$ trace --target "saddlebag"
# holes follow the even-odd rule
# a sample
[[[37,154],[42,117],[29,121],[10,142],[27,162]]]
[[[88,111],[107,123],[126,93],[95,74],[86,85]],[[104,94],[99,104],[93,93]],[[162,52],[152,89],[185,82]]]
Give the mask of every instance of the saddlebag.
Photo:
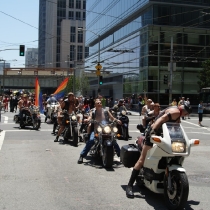
[[[140,156],[140,153],[137,147],[133,144],[128,144],[130,145],[126,145],[122,146],[120,154],[121,163],[122,162],[124,166],[129,168],[134,167],[134,166],[138,160]]]

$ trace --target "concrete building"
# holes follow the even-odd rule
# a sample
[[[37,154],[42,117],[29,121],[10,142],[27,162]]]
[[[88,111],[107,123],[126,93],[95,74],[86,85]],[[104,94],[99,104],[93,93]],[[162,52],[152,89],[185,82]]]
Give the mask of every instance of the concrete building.
[[[187,0],[173,0],[169,1],[163,0],[135,0],[129,1],[121,0],[117,1],[113,0],[89,0],[87,1],[86,38],[86,46],[89,46],[90,53],[86,60],[86,65],[93,69],[98,59],[99,47],[100,45],[100,59],[104,72],[108,71],[111,72],[103,84],[100,88],[101,94],[107,96],[111,93],[114,98],[119,98],[133,95],[145,94],[150,98],[163,104],[169,104],[169,98],[168,90],[171,86],[172,93],[172,97],[178,100],[180,96],[184,96],[189,97],[192,103],[197,103],[199,88],[197,84],[197,76],[201,69],[201,63],[210,57],[210,24],[209,19],[210,15],[210,0],[204,0],[191,1]],[[114,81],[111,74],[123,75],[122,86],[119,86],[119,81]],[[173,70],[170,75],[170,61],[173,60]],[[93,91],[97,91],[98,85],[93,86]],[[164,74],[168,80],[164,83]],[[170,77],[172,77],[172,85],[170,82]],[[173,43],[171,46],[172,36],[173,38]],[[111,83],[108,78],[112,78]],[[173,45],[173,51],[170,49]]]
[[[78,31],[78,28],[85,28],[86,10],[86,0],[51,0],[53,1],[40,0],[40,8],[39,31],[39,66],[52,67],[69,68],[73,68],[77,70],[77,64],[84,64],[85,52],[85,39],[84,32]],[[80,71],[75,71],[78,76]]]
[[[3,71],[4,67],[7,68],[10,68],[10,63],[5,63],[5,67],[4,64],[4,62],[0,62],[0,75],[3,75]]]
[[[27,48],[25,55],[25,66],[28,67],[37,67],[38,65],[38,49],[36,48]]]

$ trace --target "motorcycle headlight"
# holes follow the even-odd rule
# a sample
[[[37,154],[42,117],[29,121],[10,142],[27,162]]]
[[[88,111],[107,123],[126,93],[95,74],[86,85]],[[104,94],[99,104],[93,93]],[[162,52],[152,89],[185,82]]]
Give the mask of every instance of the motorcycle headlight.
[[[122,115],[126,115],[126,111],[124,109],[121,113]]]
[[[117,127],[113,127],[113,132],[117,133],[118,132],[118,128]]]
[[[97,128],[97,132],[102,132],[102,129],[99,125]]]
[[[76,120],[76,116],[74,114],[72,117],[72,120]]]
[[[172,151],[177,153],[181,153],[185,151],[185,144],[182,142],[173,142],[172,145]]]
[[[111,128],[109,126],[105,126],[104,128],[104,132],[107,133],[111,133]]]

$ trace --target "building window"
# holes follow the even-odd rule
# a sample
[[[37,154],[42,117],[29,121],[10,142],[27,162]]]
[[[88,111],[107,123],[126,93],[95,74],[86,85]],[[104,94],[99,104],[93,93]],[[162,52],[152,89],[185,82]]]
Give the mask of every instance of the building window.
[[[86,20],[86,12],[83,12],[83,20]]]
[[[89,47],[85,47],[85,58],[89,56]]]
[[[81,0],[76,0],[76,9],[81,9]]]
[[[69,8],[74,8],[74,0],[69,0]]]
[[[78,43],[83,43],[83,31],[78,31]]]
[[[71,28],[70,35],[70,42],[75,42],[76,30],[76,28],[72,26]]]
[[[86,2],[87,1],[83,0],[83,9],[86,9]]]
[[[77,51],[78,49],[77,56],[77,61],[82,61],[83,55],[82,57],[83,53],[83,46],[77,46]]]
[[[74,20],[74,11],[69,11],[69,19]]]
[[[81,13],[80,12],[76,12],[76,20],[81,20]]]
[[[74,45],[70,45],[70,61],[74,61],[74,52],[75,46]]]

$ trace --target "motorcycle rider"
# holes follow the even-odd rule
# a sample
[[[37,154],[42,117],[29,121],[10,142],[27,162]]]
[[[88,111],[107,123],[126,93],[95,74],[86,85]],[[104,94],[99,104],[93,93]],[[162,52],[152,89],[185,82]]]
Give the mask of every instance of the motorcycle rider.
[[[106,121],[110,120],[109,119],[109,118],[113,121],[117,121],[120,125],[121,123],[121,121],[114,118],[110,112],[108,111],[106,111],[106,114],[103,108],[102,107],[102,103],[100,99],[96,99],[95,102],[95,109],[91,110],[88,118],[84,120],[85,123],[89,122],[92,118],[93,120],[93,115],[95,116],[94,119],[99,122]],[[80,154],[79,161],[78,159],[78,164],[84,163],[83,162],[83,158],[86,157],[91,148],[94,144],[94,126],[91,126],[91,130],[89,135],[89,139],[86,144],[84,148]],[[116,143],[114,146],[117,153],[118,157],[120,156],[120,148],[118,144]]]
[[[18,105],[20,113],[19,112],[20,122],[20,128],[23,124],[23,114],[28,112],[28,108],[31,106],[31,102],[32,101],[28,100],[28,98],[27,94],[24,94],[22,98],[19,100]]]
[[[154,104],[152,100],[153,99],[147,99],[146,103],[142,108],[141,116],[142,115],[143,116],[142,120],[142,124],[144,129],[146,128],[146,117],[148,113],[152,110],[153,110],[153,106]]]
[[[117,112],[120,112],[120,114],[123,110],[126,111],[127,114],[127,110],[124,104],[124,99],[120,99],[118,102],[118,104],[114,105],[115,106],[111,109],[114,111],[114,116],[117,117]],[[128,130],[129,126],[129,120],[128,122],[128,126],[126,127],[128,136],[128,138],[132,138],[129,134],[129,128]]]
[[[54,96],[54,94],[51,94],[49,98],[47,99],[46,104],[46,117],[48,113],[48,106],[47,108],[48,103],[50,105],[53,103],[57,103],[57,100]]]
[[[73,112],[76,113],[76,100],[73,93],[71,92],[68,93],[68,98],[64,100],[61,104],[61,109],[63,110],[67,110],[68,114],[72,114]],[[65,119],[62,115],[61,117],[63,118],[59,121],[61,121],[59,130],[57,134],[56,139],[55,138],[54,142],[58,142],[59,137],[63,130],[64,130],[65,126]]]
[[[145,135],[144,144],[142,150],[141,155],[139,159],[136,163],[134,167],[128,184],[126,188],[126,196],[129,198],[134,198],[133,189],[133,185],[138,175],[140,170],[143,166],[147,151],[153,147],[153,145],[150,141],[150,139],[151,135],[159,133],[159,129],[163,123],[169,122],[173,122],[180,123],[180,117],[183,117],[191,113],[192,111],[191,107],[190,107],[186,104],[185,104],[178,107],[174,106],[171,106],[167,108],[160,112],[160,113],[157,117],[154,122],[147,130]]]
[[[63,101],[62,97],[60,100],[59,98],[59,104],[54,111],[55,112],[57,112],[57,117],[53,117],[53,123],[54,121],[53,126],[53,130],[51,134],[54,134],[55,136],[55,131],[59,123],[60,125],[61,123],[61,111],[62,113],[61,105]]]

